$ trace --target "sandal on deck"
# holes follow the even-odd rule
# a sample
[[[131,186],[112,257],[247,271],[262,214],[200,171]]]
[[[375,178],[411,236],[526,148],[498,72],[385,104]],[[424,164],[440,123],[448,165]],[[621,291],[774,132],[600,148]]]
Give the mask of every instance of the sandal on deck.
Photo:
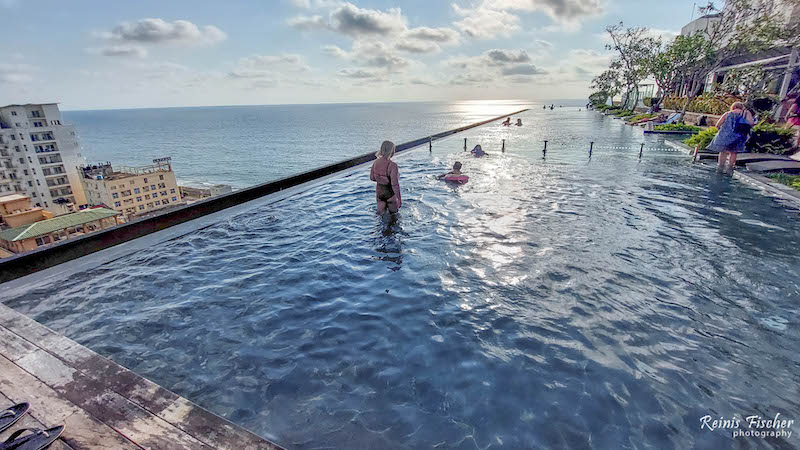
[[[26,402],[24,403],[17,404],[0,413],[0,432],[4,431],[18,421],[27,412],[30,407],[29,403]]]
[[[0,450],[40,450],[44,449],[56,441],[64,430],[64,426],[59,426],[43,430],[32,428],[18,430],[9,436],[8,440],[0,444]],[[20,437],[25,432],[30,434]]]

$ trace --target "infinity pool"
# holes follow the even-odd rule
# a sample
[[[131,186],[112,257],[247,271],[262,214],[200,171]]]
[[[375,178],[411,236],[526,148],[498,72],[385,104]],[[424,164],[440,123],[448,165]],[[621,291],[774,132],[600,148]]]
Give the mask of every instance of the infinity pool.
[[[534,110],[521,116],[526,126],[505,128],[492,124],[442,142],[398,156],[404,202],[397,223],[385,226],[374,215],[374,190],[367,167],[291,197],[51,285],[41,286],[5,303],[216,413],[290,448],[657,448],[790,447],[798,445],[797,428],[790,439],[731,438],[729,431],[700,429],[700,417],[760,416],[798,419],[800,270],[798,214],[736,180],[700,168],[656,138],[596,113],[564,108],[551,111]],[[456,188],[434,179],[459,159],[472,180]],[[463,137],[492,153],[487,159],[471,159],[463,151]],[[542,158],[543,140],[549,140],[546,158]],[[588,155],[589,141],[596,142],[591,159]]]

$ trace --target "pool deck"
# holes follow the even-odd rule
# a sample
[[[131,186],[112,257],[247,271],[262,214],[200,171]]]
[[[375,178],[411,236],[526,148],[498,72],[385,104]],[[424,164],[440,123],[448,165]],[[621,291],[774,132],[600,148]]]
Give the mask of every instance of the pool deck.
[[[1,443],[16,429],[33,427],[42,429],[65,424],[64,434],[50,448],[54,450],[107,448],[112,449],[279,449],[282,448],[206,410],[75,342],[0,303],[0,410],[22,401],[30,403],[31,407],[27,415],[11,428],[0,434]]]

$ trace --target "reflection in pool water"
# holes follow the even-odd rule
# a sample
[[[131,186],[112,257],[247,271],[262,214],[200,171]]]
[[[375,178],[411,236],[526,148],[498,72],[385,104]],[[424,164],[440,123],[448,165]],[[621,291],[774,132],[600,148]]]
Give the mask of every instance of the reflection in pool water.
[[[660,150],[664,143],[592,112],[534,110],[524,116],[525,128],[489,126],[468,133],[468,141],[482,144],[489,158],[466,159],[460,139],[435,143],[434,152],[414,151],[399,157],[404,203],[396,224],[377,220],[368,169],[101,267],[53,286],[40,287],[6,303],[217,413],[291,448],[516,448],[731,447],[734,443],[727,433],[698,430],[703,415],[797,416],[798,317],[800,257],[793,250],[800,242],[795,214],[738,182],[691,165],[685,155]],[[471,182],[455,189],[435,179],[460,159]],[[756,440],[754,446],[786,447],[797,441]],[[638,159],[639,142],[647,142],[644,158]],[[549,139],[547,158],[542,160],[543,139]],[[588,158],[588,141],[599,143]]]

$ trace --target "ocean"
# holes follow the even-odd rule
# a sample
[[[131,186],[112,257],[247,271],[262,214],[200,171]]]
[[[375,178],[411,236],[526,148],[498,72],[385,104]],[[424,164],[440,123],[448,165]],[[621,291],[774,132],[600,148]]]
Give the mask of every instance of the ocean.
[[[170,157],[180,185],[228,184],[237,189],[273,180],[378,149],[382,141],[387,139],[400,143],[531,106],[537,103],[525,101],[464,101],[460,102],[341,104],[237,106],[80,111],[65,111],[63,115],[68,123],[75,125],[82,148],[82,153],[88,163],[109,162],[116,166],[134,166],[151,164],[154,158]],[[559,104],[577,106],[581,101],[559,102]]]

